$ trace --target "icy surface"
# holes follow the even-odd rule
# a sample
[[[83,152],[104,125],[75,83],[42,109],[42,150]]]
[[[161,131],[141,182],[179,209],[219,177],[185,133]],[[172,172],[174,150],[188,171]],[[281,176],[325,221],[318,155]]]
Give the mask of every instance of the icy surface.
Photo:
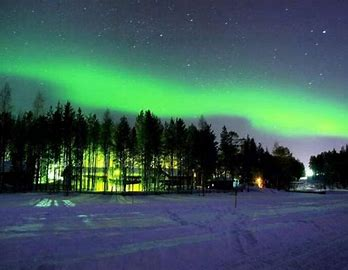
[[[238,197],[238,207],[234,209],[234,197],[230,194],[208,194],[204,197],[196,195],[121,196],[83,194],[70,196],[38,194],[0,194],[0,269],[348,269],[348,192],[330,192],[324,195],[319,194],[289,193],[266,190],[240,193]]]

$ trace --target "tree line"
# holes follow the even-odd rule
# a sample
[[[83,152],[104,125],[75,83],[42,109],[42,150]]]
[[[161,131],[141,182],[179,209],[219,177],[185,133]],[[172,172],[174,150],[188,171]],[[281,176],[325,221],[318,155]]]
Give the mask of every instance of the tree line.
[[[197,125],[191,124],[187,125],[182,118],[172,118],[164,122],[149,110],[139,112],[132,126],[124,115],[116,122],[107,109],[100,120],[96,114],[85,115],[80,108],[75,109],[69,101],[62,105],[59,101],[56,106],[45,110],[43,97],[39,92],[34,101],[32,110],[16,115],[12,113],[10,85],[6,83],[0,94],[0,190],[27,191],[35,190],[94,191],[98,183],[102,180],[104,192],[118,186],[120,191],[126,191],[129,184],[140,183],[143,191],[179,191],[199,189],[203,191],[214,181],[233,181],[237,178],[243,186],[248,187],[253,184],[256,178],[262,178],[267,187],[288,189],[291,182],[304,175],[304,165],[295,159],[288,148],[276,144],[271,153],[251,137],[241,138],[235,131],[230,131],[224,126],[220,134],[219,143],[211,127],[202,116]]]
[[[314,171],[314,176],[323,182],[326,186],[333,187],[339,187],[348,188],[348,145],[344,146],[346,147],[342,147],[338,153],[334,148],[332,151],[323,152],[316,156],[311,156],[310,161],[310,168]]]

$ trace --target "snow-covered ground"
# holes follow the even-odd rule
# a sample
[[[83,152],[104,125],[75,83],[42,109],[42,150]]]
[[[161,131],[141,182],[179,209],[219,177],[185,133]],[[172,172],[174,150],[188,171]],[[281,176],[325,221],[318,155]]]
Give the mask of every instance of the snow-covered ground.
[[[325,195],[319,194],[291,193],[265,190],[238,194],[238,206],[234,209],[234,196],[226,193],[215,194],[211,193],[204,197],[197,195],[118,196],[86,194],[69,196],[41,194],[0,194],[0,269],[245,269],[348,269],[348,192],[329,192]]]

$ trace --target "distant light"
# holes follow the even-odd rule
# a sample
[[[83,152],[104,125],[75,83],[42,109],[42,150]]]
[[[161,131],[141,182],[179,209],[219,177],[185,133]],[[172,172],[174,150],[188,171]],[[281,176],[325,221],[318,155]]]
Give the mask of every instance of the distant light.
[[[256,184],[259,188],[263,188],[264,187],[264,183],[261,177],[257,177],[259,178],[256,178],[255,182]]]
[[[305,171],[306,177],[312,177],[314,174],[313,170],[309,169],[311,168],[306,168]]]
[[[322,33],[325,34],[326,34],[326,30],[323,30]]]

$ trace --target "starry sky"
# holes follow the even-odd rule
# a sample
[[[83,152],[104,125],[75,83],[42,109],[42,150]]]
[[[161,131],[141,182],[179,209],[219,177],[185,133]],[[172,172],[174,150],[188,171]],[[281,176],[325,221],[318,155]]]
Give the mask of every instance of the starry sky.
[[[15,107],[18,111],[29,109],[38,90],[44,93],[49,104],[68,100],[90,112],[101,112],[108,108],[116,114],[136,115],[141,109],[149,109],[164,119],[171,116],[193,121],[203,114],[219,135],[222,124],[244,136],[248,133],[271,150],[275,142],[287,145],[297,158],[306,163],[311,155],[348,143],[348,15],[348,1],[338,0],[317,1],[249,0],[194,1],[132,0],[98,1],[94,0],[0,0],[0,85],[10,82]]]

